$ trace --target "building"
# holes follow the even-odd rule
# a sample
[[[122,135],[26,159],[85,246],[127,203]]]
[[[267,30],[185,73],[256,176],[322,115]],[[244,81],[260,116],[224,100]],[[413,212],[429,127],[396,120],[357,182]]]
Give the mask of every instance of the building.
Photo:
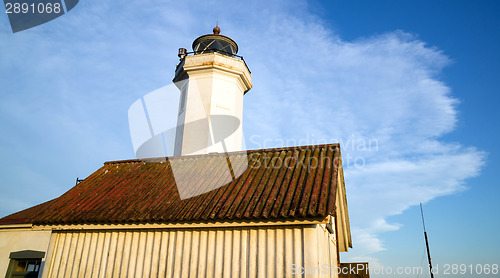
[[[178,122],[180,128],[176,131],[175,146],[176,156],[159,158],[106,162],[102,167],[59,197],[0,219],[0,272],[8,277],[114,277],[338,277],[339,252],[347,252],[352,245],[340,147],[336,144],[241,151],[243,96],[251,87],[251,75],[243,59],[237,55],[237,44],[231,39],[219,34],[220,29],[216,26],[214,33],[197,38],[193,44],[194,54],[182,49],[174,80],[181,91]]]

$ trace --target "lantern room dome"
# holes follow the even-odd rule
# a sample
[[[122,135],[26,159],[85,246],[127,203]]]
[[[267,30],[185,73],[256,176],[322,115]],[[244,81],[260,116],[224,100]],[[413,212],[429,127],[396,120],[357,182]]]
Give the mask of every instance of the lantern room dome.
[[[220,34],[220,29],[217,25],[213,30],[213,34],[209,34],[201,36],[194,40],[192,47],[195,55],[200,54],[216,52],[224,55],[231,56],[236,55],[238,51],[238,46],[235,41],[230,38]]]

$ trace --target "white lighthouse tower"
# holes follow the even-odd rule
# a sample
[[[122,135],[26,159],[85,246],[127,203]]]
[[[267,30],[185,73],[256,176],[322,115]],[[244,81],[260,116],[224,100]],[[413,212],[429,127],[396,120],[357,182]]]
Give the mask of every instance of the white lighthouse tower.
[[[242,147],[242,139],[243,96],[251,89],[251,74],[242,57],[237,55],[238,47],[235,41],[228,37],[220,35],[220,27],[215,27],[212,34],[203,35],[193,41],[193,52],[189,53],[184,49],[179,50],[180,62],[176,69],[173,81],[181,91],[180,98],[174,151],[174,155],[181,155],[204,154],[215,152],[222,152],[239,151]]]

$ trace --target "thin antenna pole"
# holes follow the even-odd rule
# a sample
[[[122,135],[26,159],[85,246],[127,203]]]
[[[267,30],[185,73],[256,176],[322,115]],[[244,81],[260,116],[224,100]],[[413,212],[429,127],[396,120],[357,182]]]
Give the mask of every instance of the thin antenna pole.
[[[425,226],[424,217],[423,212],[422,203],[420,203],[420,207],[422,219],[423,227],[424,231],[424,235],[425,239],[427,252],[428,258],[429,267],[430,273],[431,278],[434,278],[433,274],[433,270],[432,265],[430,251],[429,246],[428,239]]]

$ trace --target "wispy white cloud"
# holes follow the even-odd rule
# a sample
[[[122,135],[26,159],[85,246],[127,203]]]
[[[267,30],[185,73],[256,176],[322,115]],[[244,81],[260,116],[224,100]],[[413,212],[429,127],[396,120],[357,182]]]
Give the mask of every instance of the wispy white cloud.
[[[254,88],[246,98],[246,136],[260,134],[252,140],[256,148],[268,138],[266,147],[270,147],[269,138],[277,145],[287,144],[292,145],[307,137],[310,144],[336,141],[342,143],[351,220],[355,248],[346,258],[359,258],[385,249],[383,243],[377,238],[377,234],[399,229],[399,223],[388,223],[387,218],[401,213],[413,205],[464,190],[464,180],[477,175],[484,161],[484,153],[472,147],[464,147],[460,143],[439,141],[439,137],[453,130],[455,126],[458,101],[452,97],[450,88],[439,79],[440,71],[451,62],[439,49],[428,46],[413,35],[398,31],[350,42],[344,41],[325,27],[322,22],[276,13],[266,23],[266,32],[245,35],[260,40],[255,44],[248,42],[250,50],[262,47],[255,55],[260,58],[254,66]]]
[[[25,168],[35,174],[23,181],[12,180],[15,186],[21,183],[34,183],[42,176],[62,193],[78,173],[90,173],[105,160],[129,158],[134,154],[128,131],[127,112],[130,105],[138,98],[169,83],[177,62],[176,51],[179,46],[189,48],[195,36],[210,32],[217,19],[223,33],[236,40],[252,72],[254,88],[245,96],[244,128],[248,146],[253,148],[285,145],[342,142],[354,247],[351,257],[365,257],[383,249],[384,245],[376,236],[381,233],[398,229],[398,224],[388,222],[387,217],[401,213],[410,206],[465,189],[465,179],[478,175],[484,160],[484,153],[459,142],[444,142],[439,137],[452,131],[456,124],[458,102],[447,85],[439,79],[440,71],[451,62],[445,54],[408,33],[397,31],[353,41],[345,41],[322,20],[308,12],[306,1],[255,1],[242,7],[238,2],[195,1],[191,2],[129,1],[127,5],[101,2],[82,2],[68,14],[50,23],[16,34],[1,33],[0,50],[11,55],[0,61],[0,78],[2,94],[0,124],[6,135],[1,138],[0,147],[7,157],[23,157],[2,169],[2,175],[9,176],[14,168]],[[35,203],[53,197],[49,193],[41,193],[31,201]],[[21,163],[32,156],[44,156],[45,160],[35,160],[26,166]],[[22,207],[8,205],[0,209],[5,213]],[[52,170],[46,164],[57,166],[61,171]],[[6,197],[20,200],[13,192]]]

